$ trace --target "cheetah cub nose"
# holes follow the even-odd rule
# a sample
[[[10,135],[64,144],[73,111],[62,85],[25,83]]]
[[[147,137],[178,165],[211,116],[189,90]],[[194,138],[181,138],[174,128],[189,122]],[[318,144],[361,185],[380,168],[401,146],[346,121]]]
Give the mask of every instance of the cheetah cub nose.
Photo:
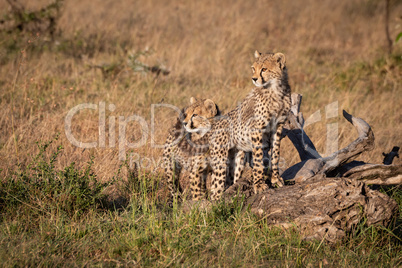
[[[252,80],[256,82],[258,79],[259,78],[254,78],[253,76]]]

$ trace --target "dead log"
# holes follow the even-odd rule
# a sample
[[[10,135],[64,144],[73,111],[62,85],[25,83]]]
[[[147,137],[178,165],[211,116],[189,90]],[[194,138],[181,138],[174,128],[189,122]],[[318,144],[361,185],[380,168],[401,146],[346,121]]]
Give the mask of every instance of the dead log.
[[[363,119],[354,117],[343,110],[344,117],[356,128],[359,135],[358,138],[346,147],[324,158],[310,159],[302,161],[287,169],[281,176],[286,180],[294,180],[297,182],[301,182],[306,180],[317,174],[323,174],[327,175],[339,167],[351,161],[363,152],[374,148],[374,135],[370,127]],[[310,149],[314,147],[310,147]]]
[[[365,183],[350,178],[326,178],[324,174],[319,174],[307,181],[277,189],[271,189],[261,194],[253,195],[252,185],[248,177],[244,177],[236,184],[230,187],[224,195],[227,199],[238,194],[243,195],[247,198],[245,208],[265,219],[268,224],[285,228],[297,226],[305,239],[316,239],[334,242],[342,238],[358,224],[366,220],[365,225],[381,224],[385,226],[389,224],[398,211],[398,204],[386,195],[367,187]]]
[[[356,128],[359,135],[357,139],[345,148],[338,151],[327,157],[322,158],[316,150],[314,144],[303,130],[304,122],[303,114],[300,111],[301,102],[302,98],[300,94],[293,93],[292,96],[292,104],[291,111],[288,122],[285,126],[284,133],[292,142],[299,154],[301,161],[286,170],[282,175],[285,181],[291,181],[300,182],[313,177],[318,174],[323,174],[329,177],[340,176],[344,176],[364,181],[371,184],[389,185],[402,184],[402,173],[399,167],[387,167],[386,165],[392,164],[393,158],[398,156],[399,147],[395,146],[391,152],[387,154],[383,153],[385,157],[382,165],[378,165],[368,164],[352,160],[362,153],[373,149],[374,145],[374,135],[369,124],[362,119],[353,116],[344,111],[343,112],[344,117]]]
[[[402,184],[402,165],[392,165],[370,164],[364,164],[362,165],[358,165],[349,169],[345,168],[345,172],[340,175],[352,179],[364,181],[368,184],[385,185],[398,185]]]
[[[328,177],[343,176],[360,180],[365,181],[370,184],[391,185],[402,184],[402,173],[399,167],[394,167],[386,166],[391,164],[394,157],[398,157],[399,147],[394,147],[392,151],[388,154],[384,154],[384,165],[378,165],[368,164],[352,160],[362,153],[374,149],[374,135],[371,128],[367,122],[360,118],[354,117],[343,110],[343,115],[356,129],[358,133],[358,138],[346,147],[338,151],[327,157],[322,158],[316,150],[314,144],[303,130],[304,120],[302,113],[300,112],[301,100],[301,95],[294,93],[292,96],[292,107],[288,122],[285,126],[285,133],[293,143],[299,154],[301,161],[286,170],[282,175],[285,181],[292,181],[299,182],[307,180],[319,174],[323,174]]]

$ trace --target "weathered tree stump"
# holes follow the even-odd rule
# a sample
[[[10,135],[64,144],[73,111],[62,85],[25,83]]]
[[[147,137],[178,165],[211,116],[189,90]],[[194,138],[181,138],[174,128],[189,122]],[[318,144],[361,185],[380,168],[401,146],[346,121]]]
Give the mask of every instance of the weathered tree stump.
[[[342,238],[355,226],[365,219],[367,225],[378,224],[387,226],[398,211],[398,204],[386,195],[378,191],[370,189],[365,183],[353,179],[343,178],[327,178],[324,174],[319,174],[307,181],[277,189],[270,189],[264,193],[253,195],[250,180],[244,177],[237,184],[230,187],[225,193],[226,198],[232,197],[238,194],[247,196],[245,208],[261,217],[265,218],[268,224],[285,228],[297,226],[305,239],[316,239],[334,242]]]

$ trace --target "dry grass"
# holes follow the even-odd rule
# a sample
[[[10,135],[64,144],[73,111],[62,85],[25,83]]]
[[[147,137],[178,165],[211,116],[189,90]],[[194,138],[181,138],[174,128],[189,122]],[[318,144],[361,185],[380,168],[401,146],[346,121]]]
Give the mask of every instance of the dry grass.
[[[103,102],[116,105],[114,111],[106,110],[106,126],[110,117],[116,117],[115,138],[119,136],[118,117],[136,115],[143,117],[151,130],[151,105],[161,103],[184,107],[191,96],[212,98],[225,112],[233,109],[253,87],[250,78],[254,50],[282,52],[286,54],[292,91],[303,94],[302,110],[306,119],[316,111],[321,110],[322,120],[305,129],[319,150],[325,156],[327,123],[339,123],[339,149],[349,144],[357,135],[350,125],[341,117],[342,109],[365,120],[372,126],[376,139],[376,149],[361,155],[360,160],[380,164],[383,152],[401,144],[402,120],[401,104],[402,42],[394,44],[394,54],[387,55],[383,19],[385,1],[363,0],[339,1],[297,1],[293,0],[275,1],[172,1],[167,4],[161,0],[139,1],[85,1],[67,0],[57,24],[57,33],[54,40],[44,33],[39,34],[26,32],[0,33],[0,173],[2,178],[8,176],[16,168],[16,164],[26,165],[38,151],[35,141],[51,140],[57,133],[61,133],[59,141],[51,146],[63,145],[64,149],[56,164],[59,169],[74,161],[78,167],[84,167],[91,156],[94,156],[93,170],[102,181],[109,181],[118,171],[120,165],[118,143],[109,149],[109,128],[106,127],[106,148],[83,149],[73,146],[65,136],[65,118],[69,110],[78,104]],[[143,159],[143,173],[153,170],[161,155],[161,149],[152,148],[151,141],[162,145],[175,115],[167,109],[156,112],[155,134],[147,133],[147,144],[136,149],[125,148],[127,153],[133,153]],[[98,140],[98,111],[84,110],[73,118],[73,132],[77,139],[88,142]],[[137,59],[148,66],[158,65],[172,71],[166,76],[134,72],[128,63],[129,55],[149,51]],[[396,0],[391,2],[390,29],[392,39],[402,30],[402,3]],[[300,160],[288,139],[284,139],[280,150],[286,167]],[[125,250],[131,243],[123,223],[121,229],[113,229],[123,239],[110,242],[120,252]],[[141,138],[140,126],[134,122],[129,124],[126,135],[128,141],[133,142]],[[307,264],[310,255],[298,251],[309,252],[308,248],[301,248],[297,239],[295,249],[298,265]],[[325,118],[325,107],[334,102],[339,103],[338,117]],[[259,259],[255,260],[246,239],[243,246],[248,259],[242,263],[261,263]],[[116,253],[107,253],[96,247],[102,254],[91,252],[83,254],[83,264],[88,256],[97,256],[98,260]],[[27,9],[36,10],[49,1],[25,1]],[[90,66],[110,64],[110,73],[104,76],[100,70]],[[1,16],[10,11],[7,2],[0,0]],[[170,258],[164,264],[179,260],[168,249],[164,253]],[[353,261],[353,240],[345,254]],[[102,240],[109,239],[108,230],[102,230]],[[147,230],[148,219],[148,214],[140,224]],[[364,257],[365,265],[370,265],[371,257]],[[30,236],[22,232],[22,238],[29,242]],[[73,264],[77,252],[73,251],[70,260]],[[90,216],[96,226],[99,216]],[[45,245],[35,251],[50,250]],[[221,248],[208,242],[206,247]],[[143,254],[154,256],[153,249]],[[62,237],[57,226],[53,231]],[[223,245],[220,254],[227,255]],[[63,256],[54,263],[62,264]],[[131,221],[130,215],[125,215],[125,220]],[[270,252],[275,248],[268,247],[265,251]],[[397,253],[393,263],[399,262]],[[401,163],[402,159],[395,159],[395,163]],[[204,261],[211,262],[205,254]],[[223,267],[229,263],[221,260]],[[326,253],[331,254],[328,246]]]

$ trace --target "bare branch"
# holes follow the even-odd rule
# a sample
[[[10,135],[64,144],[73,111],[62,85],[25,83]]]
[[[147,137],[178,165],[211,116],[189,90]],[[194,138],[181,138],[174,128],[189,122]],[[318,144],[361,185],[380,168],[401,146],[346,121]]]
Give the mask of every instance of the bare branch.
[[[299,154],[301,161],[305,161],[305,160],[321,158],[314,145],[303,129],[304,119],[300,109],[302,99],[302,95],[294,93],[291,95],[292,103],[291,110],[288,118],[288,122],[285,126],[283,135],[287,135],[297,150]]]
[[[295,180],[297,183],[308,179],[317,174],[324,174],[326,175],[337,168],[351,161],[360,154],[365,151],[372,150],[374,147],[374,135],[370,127],[363,119],[354,117],[343,110],[344,117],[357,129],[359,136],[358,138],[346,147],[325,158],[309,159],[301,162],[287,169],[281,176],[286,180]]]
[[[364,164],[364,165],[353,167],[343,174],[343,176],[353,179],[362,180],[369,184],[386,185],[397,185],[402,184],[402,165],[392,165],[370,164]]]
[[[346,147],[342,149],[323,159],[325,165],[322,172],[327,173],[333,170],[337,167],[351,161],[363,152],[372,150],[374,147],[374,134],[371,129],[368,123],[366,123],[363,119],[354,117],[343,110],[343,116],[357,129],[359,137],[354,141]]]

